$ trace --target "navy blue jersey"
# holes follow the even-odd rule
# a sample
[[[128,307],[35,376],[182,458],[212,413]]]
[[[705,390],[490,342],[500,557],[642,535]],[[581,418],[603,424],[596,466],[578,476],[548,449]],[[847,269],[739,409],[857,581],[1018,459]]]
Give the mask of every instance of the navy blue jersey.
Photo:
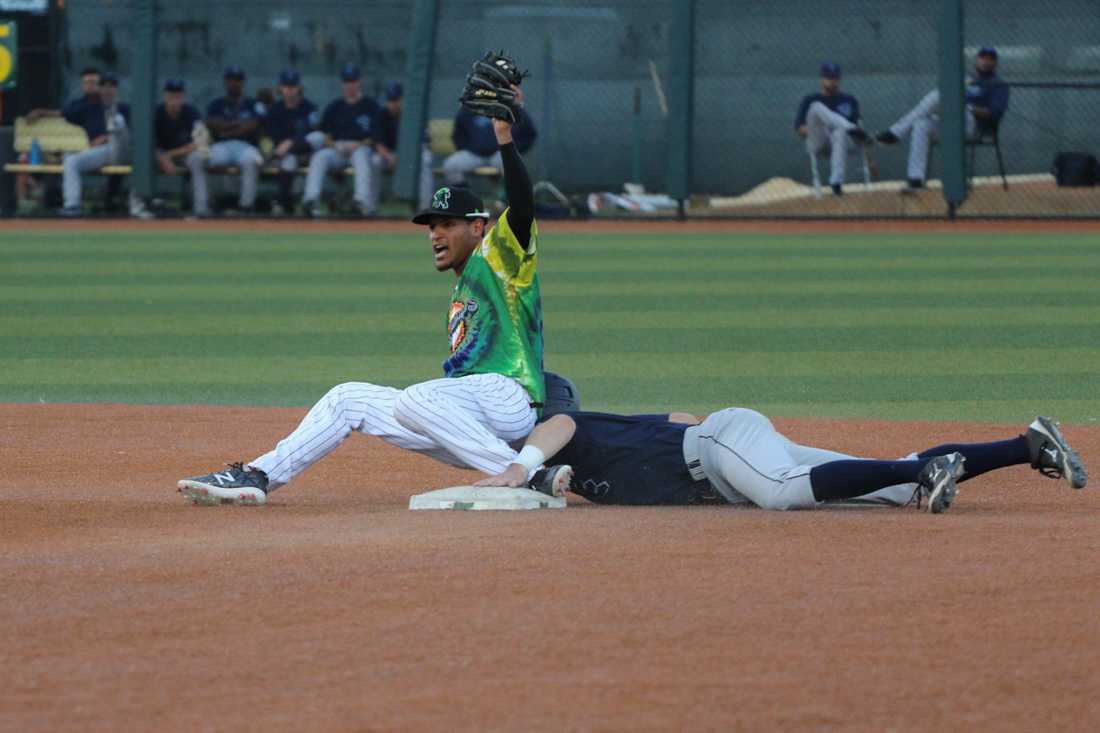
[[[374,142],[381,144],[393,152],[397,148],[400,120],[400,116],[394,116],[387,106],[381,105],[372,125],[372,135]]]
[[[65,120],[84,129],[88,137],[89,141],[107,133],[106,112],[100,101],[98,96],[90,97],[86,96],[69,101],[62,110],[62,115]],[[119,104],[120,110],[128,120],[128,107]]]
[[[265,111],[263,105],[251,98],[245,97],[238,99],[236,103],[226,97],[221,97],[210,102],[207,108],[206,115],[208,119],[215,118],[233,121],[246,122],[250,120],[262,121]],[[228,136],[211,131],[217,141],[239,139],[255,145],[259,143],[260,129],[258,125],[252,131],[242,136]]]
[[[815,101],[819,101],[832,111],[837,113],[853,123],[857,123],[860,118],[858,101],[853,96],[838,92],[837,94],[826,96],[819,93],[807,95],[800,103],[794,125],[796,129],[806,124],[806,120],[809,106]]]
[[[499,148],[492,125],[491,119],[481,115],[477,115],[461,107],[455,118],[452,139],[456,149],[469,151],[477,155],[487,157],[495,154]],[[520,107],[516,123],[512,129],[513,139],[519,152],[524,153],[531,148],[537,136],[537,132],[529,115]]]
[[[977,120],[979,127],[987,129],[1000,120],[1007,110],[1009,101],[1009,87],[994,73],[983,76],[976,73],[967,80],[966,95],[966,104],[986,108],[990,110],[993,120]]]
[[[668,415],[645,415],[627,416],[588,412],[568,413],[576,424],[575,434],[566,446],[554,456],[553,463],[569,464],[574,470],[574,492],[596,503],[645,505],[664,504],[691,504],[715,501],[715,493],[707,481],[693,481],[684,460],[683,451],[684,434],[689,425],[668,422]]]
[[[175,118],[169,117],[163,104],[159,104],[155,110],[154,125],[156,144],[157,149],[164,151],[172,150],[186,145],[192,142],[192,131],[195,124],[202,119],[197,108],[189,104],[184,104]]]
[[[275,145],[289,139],[298,142],[304,141],[306,135],[317,127],[319,120],[319,114],[315,105],[307,99],[303,99],[293,108],[288,108],[284,101],[280,100],[273,105],[264,117],[263,126],[267,135]]]
[[[372,123],[378,112],[379,106],[375,100],[365,96],[352,105],[341,97],[326,105],[319,128],[334,140],[359,141],[372,137]]]

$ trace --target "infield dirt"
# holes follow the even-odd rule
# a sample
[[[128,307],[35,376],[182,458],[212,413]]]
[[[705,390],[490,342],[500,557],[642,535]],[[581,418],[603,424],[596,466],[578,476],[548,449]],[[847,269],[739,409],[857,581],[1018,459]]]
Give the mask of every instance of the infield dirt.
[[[841,510],[782,514],[727,508],[609,508],[572,500],[567,511],[506,513],[408,512],[406,499],[416,491],[467,482],[472,475],[358,436],[260,508],[201,508],[185,505],[174,490],[176,479],[257,455],[294,426],[304,409],[50,405],[0,405],[0,533],[4,643],[0,648],[0,730],[672,730],[888,729],[1088,730],[1100,719],[1100,493],[1076,492],[1021,467],[963,483],[956,505],[940,517],[909,510]],[[881,458],[943,442],[1010,437],[1023,426],[782,419],[775,424],[800,441]],[[1100,453],[1100,427],[1067,427],[1067,435],[1094,469]]]

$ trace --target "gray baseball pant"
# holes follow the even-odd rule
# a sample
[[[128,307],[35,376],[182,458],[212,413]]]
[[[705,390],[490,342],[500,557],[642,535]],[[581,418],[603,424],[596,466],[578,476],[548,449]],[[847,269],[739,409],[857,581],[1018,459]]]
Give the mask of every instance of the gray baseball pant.
[[[808,153],[813,156],[817,156],[826,148],[830,148],[830,184],[842,184],[845,179],[846,165],[850,139],[847,132],[857,126],[841,115],[831,110],[818,100],[809,106],[806,119],[807,131],[806,145]]]
[[[907,171],[907,177],[912,180],[924,181],[927,173],[927,166],[931,145],[938,137],[940,99],[939,90],[932,90],[916,106],[889,128],[892,133],[900,139],[910,134],[910,141]],[[966,137],[972,137],[976,129],[976,120],[968,105],[965,113]]]
[[[502,160],[499,151],[490,156],[481,156],[467,150],[459,150],[446,158],[442,165],[445,182],[449,185],[461,184],[465,179],[467,174],[482,166],[491,166],[502,169]]]
[[[242,140],[228,140],[215,143],[209,147],[209,158],[204,158],[197,150],[188,155],[187,165],[191,172],[193,195],[193,210],[196,215],[209,215],[209,197],[206,171],[207,167],[222,167],[236,165],[241,170],[239,205],[245,209],[252,207],[256,197],[259,173],[263,160],[261,153],[256,147]]]
[[[303,203],[313,203],[320,199],[325,175],[332,169],[342,169],[350,164],[354,171],[354,199],[357,204],[368,206],[370,155],[371,151],[369,147],[361,144],[350,154],[344,153],[336,147],[328,147],[317,151],[311,157],[306,180]]]

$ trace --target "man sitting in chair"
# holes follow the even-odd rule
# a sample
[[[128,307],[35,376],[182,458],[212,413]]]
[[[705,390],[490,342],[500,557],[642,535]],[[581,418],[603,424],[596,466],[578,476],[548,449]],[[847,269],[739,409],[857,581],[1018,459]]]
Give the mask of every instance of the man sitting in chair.
[[[835,62],[824,62],[821,66],[820,93],[807,95],[801,102],[794,125],[797,133],[804,138],[815,172],[815,188],[817,184],[816,167],[816,157],[830,151],[830,185],[835,195],[842,195],[849,144],[851,139],[861,144],[867,142],[867,134],[859,125],[859,104],[855,97],[840,91],[841,68]]]
[[[983,47],[978,52],[973,73],[967,80],[965,100],[966,104],[966,138],[972,139],[994,134],[1008,107],[1009,88],[996,73],[998,54],[994,47]],[[909,192],[924,188],[930,147],[938,132],[940,97],[938,90],[931,90],[916,106],[889,128],[875,136],[878,142],[889,145],[897,143],[908,134],[910,139],[907,173],[908,185],[904,191]]]

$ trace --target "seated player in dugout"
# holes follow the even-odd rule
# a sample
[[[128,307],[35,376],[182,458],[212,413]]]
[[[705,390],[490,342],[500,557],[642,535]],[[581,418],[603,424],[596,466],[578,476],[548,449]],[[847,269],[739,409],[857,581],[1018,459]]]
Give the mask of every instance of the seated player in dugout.
[[[462,102],[478,113],[491,116],[503,160],[504,182],[510,205],[493,226],[483,202],[467,189],[445,187],[436,191],[429,207],[415,215],[412,222],[427,228],[433,266],[438,272],[454,271],[456,279],[445,323],[451,352],[443,364],[444,377],[401,389],[354,381],[333,387],[310,410],[297,428],[268,452],[249,462],[230,464],[228,470],[178,481],[177,486],[189,501],[202,504],[264,504],[268,492],[288,482],[334,450],[353,432],[376,436],[400,448],[420,452],[442,462],[495,474],[503,472],[518,455],[509,443],[522,441],[535,425],[545,403],[546,385],[543,369],[543,332],[533,185],[510,133],[515,112],[510,107],[520,76],[500,73],[499,68],[515,69],[511,59],[492,57],[492,67],[482,71],[504,77],[482,80],[480,89],[468,86]],[[558,472],[545,470],[531,477],[533,489],[553,480]],[[479,81],[484,60],[475,65],[470,84]]]
[[[862,145],[868,141],[868,134],[859,126],[860,116],[859,103],[855,97],[840,91],[841,70],[838,64],[829,61],[822,63],[820,70],[820,93],[806,95],[800,103],[794,124],[795,130],[804,140],[808,154],[815,157],[826,152],[830,153],[830,187],[835,195],[842,195],[850,140]]]
[[[499,474],[479,482],[478,486],[521,486],[533,465],[553,462],[572,466],[571,490],[595,503],[640,505],[751,504],[771,510],[810,509],[832,503],[877,504],[895,506],[924,503],[932,514],[947,510],[956,497],[957,483],[999,468],[1028,464],[1050,478],[1063,478],[1072,488],[1083,488],[1087,482],[1086,469],[1053,420],[1039,416],[1021,435],[997,442],[941,445],[894,461],[869,460],[795,443],[779,433],[765,416],[747,408],[729,408],[712,414],[702,421],[687,413],[629,416],[584,412],[555,415],[535,427],[515,462]]]
[[[1009,100],[1009,87],[997,74],[998,54],[995,48],[986,46],[978,51],[973,72],[967,77],[965,96],[965,133],[968,140],[995,132],[1008,108]],[[901,192],[911,193],[924,187],[931,144],[938,137],[940,101],[939,89],[927,93],[912,109],[886,130],[876,134],[876,140],[881,144],[892,145],[909,135],[910,140],[907,168],[907,185]]]

